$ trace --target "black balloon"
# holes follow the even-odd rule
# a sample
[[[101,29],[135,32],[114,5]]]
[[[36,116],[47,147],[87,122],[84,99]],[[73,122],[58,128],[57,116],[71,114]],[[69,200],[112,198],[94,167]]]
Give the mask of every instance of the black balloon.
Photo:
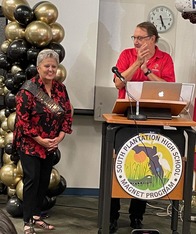
[[[53,42],[51,42],[48,46],[48,47],[58,53],[59,57],[59,62],[61,63],[63,60],[65,56],[65,50],[63,46],[59,43]]]
[[[29,64],[25,71],[26,77],[28,79],[30,79],[38,74],[37,67],[33,64]]]
[[[18,160],[19,162],[20,157],[17,152],[18,151],[14,151],[10,156],[10,160],[17,164]]]
[[[29,49],[28,48],[27,55],[27,60],[31,63],[35,65],[36,65],[36,62],[38,54],[40,51],[38,48],[34,47],[33,47]]]
[[[56,188],[55,189],[51,189],[47,191],[47,196],[50,197],[54,197],[59,195],[63,193],[67,186],[67,183],[64,177],[62,176],[60,176],[60,181]]]
[[[5,83],[6,88],[11,91],[14,87],[14,82],[12,77],[10,77],[6,79],[4,83]]]
[[[7,78],[5,82],[6,87],[11,91],[11,93],[15,95],[19,90],[22,85],[26,80],[26,74],[22,71],[17,72],[16,74],[14,74],[12,78]],[[13,85],[11,88],[10,86],[13,84]]]
[[[29,45],[26,40],[20,39],[16,40],[15,40],[8,46],[7,50],[7,54],[8,58],[12,60],[13,61],[17,61],[21,62],[22,61],[26,61],[27,59],[27,52],[29,48]]]
[[[7,70],[9,70],[11,66],[11,64],[9,60],[6,55],[7,54],[0,53],[0,68]]]
[[[4,69],[0,69],[0,72],[1,76],[6,77],[7,73],[7,70]],[[0,55],[1,57],[1,52]]]
[[[16,196],[12,196],[14,197],[11,197],[8,201],[6,205],[6,211],[13,217],[22,217],[23,213],[22,201],[18,198]]]
[[[29,6],[25,5],[19,5],[19,7],[18,5],[14,11],[14,17],[19,24],[23,26],[27,26],[29,23],[33,21],[34,17],[34,13],[33,11]]]
[[[8,107],[5,107],[5,115],[7,119],[8,117],[11,113],[12,113]]]
[[[25,72],[21,71],[17,72],[14,76],[13,81],[14,81],[14,85],[17,89],[18,88],[26,81],[26,76]]]
[[[9,144],[6,144],[4,148],[5,152],[5,153],[10,154],[12,153],[12,143],[7,143]]]
[[[0,182],[0,194],[7,194],[7,186],[4,184]]]
[[[54,157],[53,166],[55,165],[60,161],[61,157],[61,153],[59,149],[58,148],[55,152],[54,150],[53,157]]]
[[[43,204],[41,210],[44,211],[51,209],[55,204],[56,202],[56,197],[47,197],[47,195],[44,199]]]
[[[29,63],[26,58],[26,54],[25,56],[25,60],[21,59],[22,60],[14,61],[12,64],[13,67],[14,65],[20,67],[22,71],[23,70],[24,71],[28,65]]]
[[[51,209],[56,203],[56,197],[51,197],[49,200],[48,209]]]
[[[15,95],[13,93],[9,92],[5,95],[5,103],[8,108],[13,111],[13,108],[14,110],[16,106]]]

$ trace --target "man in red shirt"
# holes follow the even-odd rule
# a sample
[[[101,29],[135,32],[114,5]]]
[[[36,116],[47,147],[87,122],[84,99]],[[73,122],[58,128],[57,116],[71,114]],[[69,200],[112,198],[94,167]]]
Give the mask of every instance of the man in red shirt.
[[[170,55],[160,50],[156,45],[159,38],[158,33],[155,26],[148,22],[144,22],[136,26],[134,34],[131,38],[133,39],[135,48],[129,48],[122,51],[117,62],[116,66],[126,81],[135,81],[139,82],[148,81],[161,81],[174,82],[175,80],[174,66],[173,61]],[[116,88],[119,89],[119,98],[125,98],[125,87],[124,89],[125,84],[117,77],[115,77],[114,80]]]
[[[159,37],[156,27],[152,23],[148,22],[144,22],[137,25],[135,29],[134,34],[131,38],[133,39],[134,44],[134,48],[129,48],[122,51],[117,62],[116,66],[121,74],[125,79],[123,83],[118,77],[114,76],[114,82],[116,87],[119,91],[118,98],[125,98],[126,93],[125,86],[126,81],[135,81],[139,82],[148,81],[158,81],[175,82],[175,78],[174,67],[173,61],[170,55],[165,52],[161,51],[156,45],[158,41]],[[130,205],[129,211],[131,224],[130,226],[137,229],[142,227],[143,214],[145,213],[146,205],[146,201],[137,199],[132,199]],[[117,221],[119,217],[120,203],[120,198],[111,198],[110,225],[110,233],[114,233],[118,229],[117,225]]]

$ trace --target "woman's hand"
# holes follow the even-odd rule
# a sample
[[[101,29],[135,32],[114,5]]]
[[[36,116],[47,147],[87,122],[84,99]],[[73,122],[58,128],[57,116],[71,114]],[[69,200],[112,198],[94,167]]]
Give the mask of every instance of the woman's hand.
[[[58,148],[58,143],[59,145],[58,138],[53,138],[55,139],[47,139],[47,148],[46,146],[47,150],[47,151],[51,151],[57,148]]]
[[[65,136],[65,132],[60,132],[58,137],[52,138],[54,139],[47,138],[43,138],[39,136],[33,138],[35,141],[47,149],[47,151],[50,151],[55,149],[58,148],[58,144],[63,140]]]
[[[49,151],[50,151],[58,147],[58,142],[59,144],[58,138],[51,139],[49,138],[42,138],[39,136],[35,137],[33,139],[42,146],[44,147]]]

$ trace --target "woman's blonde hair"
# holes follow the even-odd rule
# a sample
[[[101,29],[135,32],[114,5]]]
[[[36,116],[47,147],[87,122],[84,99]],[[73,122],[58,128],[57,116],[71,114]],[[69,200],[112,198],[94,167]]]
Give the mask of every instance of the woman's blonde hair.
[[[51,49],[45,49],[41,51],[40,51],[37,57],[37,67],[44,59],[49,58],[54,58],[57,62],[58,65],[59,63],[59,57],[58,53]]]

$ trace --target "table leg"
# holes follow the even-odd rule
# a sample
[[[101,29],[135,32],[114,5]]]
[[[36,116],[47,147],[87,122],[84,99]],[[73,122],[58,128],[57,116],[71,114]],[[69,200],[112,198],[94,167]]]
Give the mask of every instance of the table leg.
[[[101,176],[101,183],[100,192],[98,212],[98,226],[99,230],[98,232],[99,234],[103,233],[104,234],[109,233],[109,229],[110,209],[111,200],[112,184],[112,158],[114,146],[114,138],[116,130],[119,127],[114,127],[110,125],[104,125],[103,128],[104,139],[103,140],[105,141],[102,146],[103,147],[102,152],[102,160],[101,167],[102,165],[101,173],[103,173]]]
[[[173,200],[172,203],[172,213],[171,226],[171,230],[174,232],[176,232],[178,227],[178,223],[179,209],[179,201],[177,200]]]
[[[191,214],[191,210],[192,192],[193,174],[194,156],[195,145],[196,135],[194,130],[192,129],[185,129],[185,130],[188,135],[188,139],[187,158],[185,172],[184,191],[184,210],[183,219],[182,234],[190,234]]]

